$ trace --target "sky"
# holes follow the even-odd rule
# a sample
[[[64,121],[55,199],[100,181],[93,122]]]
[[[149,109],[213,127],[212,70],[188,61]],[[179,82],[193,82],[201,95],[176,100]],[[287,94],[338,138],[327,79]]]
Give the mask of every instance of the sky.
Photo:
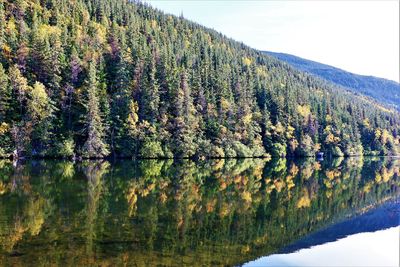
[[[229,37],[242,42],[255,49],[287,53],[337,67],[357,74],[378,76],[399,82],[399,0],[353,1],[345,1],[341,0],[331,1],[322,0],[316,1],[289,1],[213,0],[204,1],[196,0],[144,0],[151,5],[167,13],[177,15],[182,14],[186,18],[218,31]]]

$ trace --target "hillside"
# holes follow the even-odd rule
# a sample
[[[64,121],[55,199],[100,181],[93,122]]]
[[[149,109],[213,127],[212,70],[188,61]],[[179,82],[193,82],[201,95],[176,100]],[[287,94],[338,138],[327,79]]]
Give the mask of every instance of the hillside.
[[[278,59],[286,62],[297,69],[303,71],[310,73],[337,85],[345,87],[357,93],[360,93],[373,98],[381,102],[400,110],[400,84],[394,81],[389,80],[372,76],[365,76],[352,73],[327,65],[288,54],[283,53],[267,52],[266,53]]]
[[[399,153],[400,123],[399,113],[374,103],[370,99],[339,89],[260,52],[227,38],[219,33],[187,20],[166,14],[140,3],[123,0],[0,0],[0,155],[5,156],[62,157],[82,156],[86,158],[119,157],[159,158],[210,157],[314,156],[318,150],[335,156],[369,154],[395,154]]]

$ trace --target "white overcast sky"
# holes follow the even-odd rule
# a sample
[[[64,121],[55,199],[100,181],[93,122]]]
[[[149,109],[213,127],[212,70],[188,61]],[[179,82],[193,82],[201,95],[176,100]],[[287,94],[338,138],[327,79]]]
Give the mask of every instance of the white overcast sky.
[[[179,15],[183,12],[184,17],[221,32],[227,36],[242,42],[256,49],[293,54],[308,59],[331,65],[352,72],[365,75],[372,75],[389,79],[399,82],[399,0],[353,1],[328,1],[324,0],[314,1],[247,1],[243,0],[225,1],[215,0],[211,1],[187,0],[174,1],[164,0],[144,0],[153,6],[167,13]]]

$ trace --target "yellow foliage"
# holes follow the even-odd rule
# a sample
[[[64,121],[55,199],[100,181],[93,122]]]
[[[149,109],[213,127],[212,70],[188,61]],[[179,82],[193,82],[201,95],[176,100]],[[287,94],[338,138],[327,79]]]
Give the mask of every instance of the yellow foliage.
[[[285,182],[280,179],[278,179],[274,181],[275,189],[276,189],[278,193],[282,191],[281,190],[285,187]]]
[[[36,82],[33,87],[31,91],[31,95],[32,99],[30,103],[29,104],[29,109],[31,117],[35,120],[40,120],[45,119],[49,116],[51,115],[51,111],[49,108],[50,99],[47,94],[45,88],[43,84],[39,82]]]
[[[394,175],[394,171],[391,169],[392,170],[388,170],[388,169],[384,167],[383,169],[382,167],[381,174],[383,182],[385,182],[385,183],[389,181]]]
[[[336,143],[340,141],[340,138],[339,137],[335,137],[332,133],[329,133],[326,138],[325,141],[326,144]]]
[[[95,35],[99,44],[103,44],[107,43],[107,29],[102,24],[93,22],[94,26],[94,27],[96,30],[96,35]]]
[[[381,137],[381,141],[383,145],[385,145],[390,137],[390,134],[389,133],[385,128],[382,132]]]
[[[11,52],[12,52],[11,47],[6,44],[3,44],[2,48],[1,46],[0,48],[2,49],[3,53],[4,56],[9,60],[11,60],[12,57]]]
[[[282,123],[278,121],[278,122],[273,129],[274,129],[275,133],[279,135],[280,134],[284,132],[285,130],[284,126],[281,124]]]
[[[322,170],[321,169],[321,164],[319,162],[315,162],[313,165],[313,169],[316,171]]]
[[[303,208],[310,207],[311,203],[311,201],[309,197],[308,191],[307,190],[303,190],[303,195],[298,201],[296,206],[298,207],[296,208]]]
[[[213,166],[213,170],[217,171],[222,169],[224,167],[225,163],[224,159],[219,159],[221,160],[217,160]]]
[[[333,193],[331,192],[333,191],[330,190],[326,191],[326,196],[329,200],[331,198]]]
[[[265,67],[263,66],[259,66],[256,68],[256,72],[258,76],[262,77],[266,77],[267,75],[267,71]]]
[[[237,184],[241,182],[242,180],[241,176],[236,176],[233,181],[234,181],[235,184]]]
[[[210,213],[214,211],[215,206],[217,202],[216,199],[212,199],[214,200],[210,200],[206,205],[206,209],[207,213]]]
[[[252,120],[252,115],[251,113],[246,115],[242,118],[242,120],[245,125],[249,124]]]
[[[327,123],[330,123],[332,121],[332,117],[328,114],[329,115],[326,115],[325,119]]]
[[[298,105],[297,107],[297,111],[303,118],[307,118],[311,112],[310,109],[311,108],[307,105]]]
[[[382,177],[380,173],[378,171],[375,176],[375,181],[376,183],[380,183],[382,181]]]
[[[165,203],[168,197],[167,196],[165,193],[166,192],[164,192],[160,194],[160,199],[161,203]]]
[[[247,202],[251,202],[252,200],[251,193],[246,191],[241,194],[241,198]]]
[[[290,125],[288,125],[286,133],[286,137],[289,139],[293,138],[293,135],[295,128]]]
[[[370,123],[368,118],[367,118],[363,120],[363,126],[369,129],[370,127]]]
[[[340,171],[335,169],[336,170],[327,170],[325,173],[328,179],[331,180],[336,179],[334,178],[340,177],[341,173]]]
[[[247,66],[251,65],[252,62],[251,58],[245,57],[243,59],[243,64]]]
[[[0,135],[3,135],[8,132],[10,128],[8,124],[4,122],[3,121],[0,125]]]
[[[382,133],[382,132],[378,127],[375,131],[375,139],[379,139],[381,137]]]
[[[153,191],[156,185],[155,183],[152,183],[148,185],[147,188],[149,192]]]
[[[126,198],[128,202],[129,209],[128,212],[129,216],[135,215],[134,214],[137,208],[136,204],[137,202],[138,197],[137,194],[137,189],[135,184],[133,183],[132,182],[129,189],[128,190],[128,194],[127,192]]]
[[[293,181],[293,177],[291,176],[287,176],[286,181],[287,179],[287,186],[288,190],[289,190],[294,187],[295,187],[295,183]]]
[[[249,252],[250,250],[250,246],[248,245],[244,246],[243,246],[241,250],[241,253],[244,254]]]
[[[363,188],[363,191],[366,193],[370,192],[372,188],[373,184],[373,181],[369,181],[371,182],[366,183]]]
[[[301,172],[301,177],[306,180],[308,180],[312,175],[314,170],[313,169],[311,165],[308,165],[302,169]]]
[[[6,193],[7,191],[7,185],[5,184],[1,181],[0,182],[0,195],[2,195]]]
[[[289,171],[289,172],[293,177],[296,176],[299,170],[299,169],[296,164],[292,163],[290,168]]]
[[[134,134],[136,130],[136,126],[139,119],[138,114],[138,105],[136,101],[131,101],[129,107],[129,112],[127,120],[128,129],[129,129],[131,134]]]
[[[44,38],[45,36],[49,36],[53,35],[60,36],[61,34],[61,29],[56,26],[51,26],[47,24],[42,24],[39,29],[39,36],[40,38]]]
[[[230,102],[224,98],[222,98],[221,101],[221,108],[225,111],[229,110],[231,105],[230,106]]]
[[[219,216],[222,218],[226,217],[229,214],[230,210],[228,203],[224,202],[223,202],[219,212]]]
[[[228,184],[224,181],[222,181],[220,182],[220,186],[219,190],[222,191],[226,189],[227,185]]]
[[[191,43],[189,40],[185,40],[184,45],[186,49],[190,47]]]
[[[17,30],[16,29],[15,19],[12,17],[11,17],[8,22],[7,27],[6,29],[9,34],[16,33]]]
[[[319,151],[321,148],[321,144],[320,143],[316,143],[314,146],[314,150],[317,151]]]
[[[153,29],[157,29],[158,25],[156,20],[151,20],[151,26]]]

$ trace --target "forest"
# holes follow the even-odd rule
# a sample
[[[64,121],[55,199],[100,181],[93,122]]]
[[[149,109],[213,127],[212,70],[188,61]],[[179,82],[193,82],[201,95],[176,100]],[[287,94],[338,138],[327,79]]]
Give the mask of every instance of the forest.
[[[363,95],[366,95],[378,101],[394,108],[400,111],[400,84],[394,81],[378,77],[355,74],[335,67],[284,53],[277,53],[265,51],[265,53],[285,62],[299,70],[307,72],[322,79],[324,79],[336,85]]]
[[[375,155],[395,155],[400,153],[400,116],[398,112],[381,105],[367,97],[353,94],[295,69],[283,62],[226,37],[222,34],[180,17],[169,15],[140,2],[124,0],[0,0],[0,156],[69,158],[77,156],[87,158],[121,157],[132,158],[191,158],[200,159],[210,157],[295,157],[314,156],[318,151],[334,156]]]

